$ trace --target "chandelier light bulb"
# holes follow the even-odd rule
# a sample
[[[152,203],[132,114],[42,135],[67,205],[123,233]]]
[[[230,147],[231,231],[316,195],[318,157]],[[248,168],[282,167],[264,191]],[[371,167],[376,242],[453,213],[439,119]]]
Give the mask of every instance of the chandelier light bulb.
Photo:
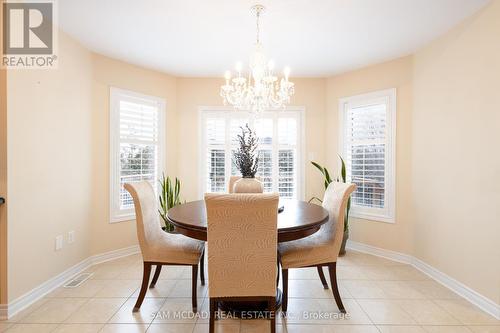
[[[275,65],[273,60],[270,60],[268,63],[268,68],[271,72],[275,69],[274,68]]]
[[[224,76],[226,80],[226,85],[229,85],[229,81],[231,77],[231,72],[228,70],[227,70],[224,75]]]
[[[242,63],[241,62],[237,62],[235,66],[236,71],[237,71],[239,76],[241,76],[242,67]]]
[[[287,82],[290,74],[291,69],[290,71],[290,66],[289,68],[288,66],[284,68],[284,73],[285,79]]]

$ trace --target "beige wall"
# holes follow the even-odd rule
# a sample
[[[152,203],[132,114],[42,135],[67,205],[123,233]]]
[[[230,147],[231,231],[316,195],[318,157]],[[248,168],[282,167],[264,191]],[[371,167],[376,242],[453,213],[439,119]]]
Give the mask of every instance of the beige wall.
[[[88,245],[90,234],[91,193],[93,152],[91,146],[93,132],[91,112],[92,54],[63,33],[59,33],[59,68],[51,70],[9,70],[8,77],[8,198],[9,243],[8,252],[9,302],[89,256]],[[65,235],[64,250],[54,251],[56,235]],[[76,231],[76,242],[67,245],[67,233],[72,230]]]
[[[350,225],[350,239],[375,246],[411,254],[413,246],[412,227],[410,210],[411,174],[411,131],[412,95],[412,57],[405,57],[388,62],[332,77],[327,80],[327,109],[325,125],[327,129],[327,138],[325,148],[326,163],[333,170],[339,171],[338,160],[338,143],[339,123],[338,106],[340,98],[391,88],[396,88],[397,92],[396,159],[396,218],[394,223],[379,222],[352,218]]]
[[[7,198],[7,71],[0,68],[0,197]],[[7,288],[7,204],[0,206],[0,304],[6,304],[8,299]],[[0,18],[3,18],[3,1],[0,1]],[[3,24],[0,24],[0,36],[3,36]],[[0,49],[3,49],[3,39],[0,39]]]
[[[416,231],[415,250],[417,257],[500,304],[500,158],[498,146],[500,142],[500,2],[497,0],[460,26],[416,54],[414,58],[414,109],[412,121],[413,145],[412,155],[413,165],[413,197],[415,205]]]
[[[91,216],[92,234],[90,241],[91,254],[96,254],[126,247],[137,244],[136,230],[134,221],[119,222],[110,224],[109,208],[109,87],[116,87],[166,99],[166,139],[167,143],[166,168],[169,173],[175,174],[177,158],[177,121],[175,112],[176,108],[176,78],[165,74],[145,69],[93,53],[92,59],[93,73],[92,108],[92,176],[91,182],[93,195]]]
[[[9,246],[8,275],[11,279],[9,297],[11,301],[91,255],[118,249],[137,244],[136,232],[134,220],[109,224],[109,90],[111,86],[165,98],[167,105],[167,160],[166,167],[175,173],[177,148],[176,115],[176,78],[164,74],[144,69],[89,52],[61,31],[59,37],[59,69],[32,71],[11,70],[8,78],[9,142],[9,221],[13,224],[9,231]],[[55,236],[63,234],[66,241],[62,251],[54,251]],[[72,230],[76,231],[76,243],[67,245],[67,233]],[[26,270],[37,261],[46,263],[27,275]]]
[[[199,186],[200,182],[199,175],[199,128],[199,106],[221,106],[222,102],[219,92],[223,78],[179,78],[178,83],[177,107],[178,121],[178,175],[182,182],[182,196],[187,200],[200,199]],[[314,153],[316,160],[324,160],[324,139],[325,139],[323,122],[325,110],[325,79],[292,79],[296,85],[296,93],[291,101],[291,105],[304,106],[306,110],[305,120],[306,126],[306,149],[304,157],[307,162],[310,153]],[[310,198],[313,194],[321,193],[322,185],[320,176],[307,163],[305,171],[305,192],[306,198]]]

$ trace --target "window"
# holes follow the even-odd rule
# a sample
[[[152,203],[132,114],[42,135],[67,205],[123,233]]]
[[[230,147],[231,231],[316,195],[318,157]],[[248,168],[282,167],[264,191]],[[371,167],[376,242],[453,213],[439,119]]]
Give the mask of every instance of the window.
[[[202,142],[201,157],[201,194],[208,192],[227,192],[227,185],[231,175],[240,175],[234,162],[234,153],[238,146],[236,135],[240,133],[240,128],[248,123],[251,128],[256,131],[259,141],[258,154],[259,158],[258,171],[257,175],[263,183],[265,192],[278,192],[281,198],[301,199],[303,195],[302,172],[302,146],[304,141],[302,137],[302,110],[273,111],[265,112],[260,116],[256,117],[242,111],[212,110],[203,109],[200,113]]]
[[[124,183],[148,180],[156,191],[159,177],[163,169],[164,139],[164,123],[165,101],[159,98],[140,94],[111,87],[110,92],[110,214],[111,223],[133,219],[135,215],[132,198],[123,187]]]
[[[391,89],[372,93],[345,98],[340,100],[339,109],[341,129],[340,133],[341,153],[346,163],[348,181],[357,184],[357,189],[352,195],[351,202],[352,206],[351,215],[355,217],[387,222],[394,222],[395,212],[395,149],[396,89]]]

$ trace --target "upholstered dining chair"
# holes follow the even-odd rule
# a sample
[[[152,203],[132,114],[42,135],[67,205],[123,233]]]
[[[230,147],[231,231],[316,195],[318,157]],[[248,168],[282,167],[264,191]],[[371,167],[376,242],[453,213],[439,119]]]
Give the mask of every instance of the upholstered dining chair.
[[[321,227],[319,231],[312,235],[299,240],[282,243],[278,246],[279,257],[282,269],[283,289],[283,295],[282,310],[287,312],[288,296],[288,269],[293,268],[318,267],[317,268],[321,280],[326,289],[328,288],[323,272],[322,267],[327,266],[329,270],[330,281],[334,298],[339,309],[342,313],[346,312],[339,293],[336,274],[336,264],[342,241],[344,228],[344,218],[348,200],[352,192],[356,189],[356,185],[352,184],[336,182],[332,182],[326,189],[322,205],[329,212],[329,221]]]
[[[229,182],[228,185],[228,190],[227,192],[231,194],[232,193],[234,193],[233,188],[236,181],[242,178],[241,176],[230,176]]]
[[[210,317],[210,332],[214,332],[214,326],[215,314],[218,309],[218,303],[222,301],[267,301],[271,322],[271,332],[275,332],[276,288],[277,262],[277,219],[279,198],[278,194],[206,194],[205,199],[207,218],[208,271],[209,279]]]
[[[197,310],[197,286],[198,264],[200,262],[200,277],[202,285],[204,285],[203,259],[204,255],[204,242],[191,239],[179,234],[172,234],[164,232],[161,227],[156,201],[156,197],[153,189],[150,183],[146,181],[132,183],[127,183],[123,186],[132,196],[135,208],[138,239],[143,258],[143,277],[141,289],[138,298],[134,307],[134,311],[138,311],[141,306],[147,291],[152,266],[156,264],[156,270],[149,287],[153,289],[160,275],[162,265],[187,265],[192,267],[192,308],[195,313]]]

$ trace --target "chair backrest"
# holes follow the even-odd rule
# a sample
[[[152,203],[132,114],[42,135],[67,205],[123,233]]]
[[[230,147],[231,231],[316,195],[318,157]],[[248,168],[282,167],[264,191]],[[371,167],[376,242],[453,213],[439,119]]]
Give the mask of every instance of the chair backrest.
[[[128,183],[124,184],[124,188],[129,192],[133,199],[136,216],[137,234],[141,251],[145,260],[146,260],[150,253],[150,249],[154,246],[161,237],[163,232],[160,223],[156,197],[153,189],[150,183],[146,181],[140,181],[142,182]]]
[[[231,194],[232,193],[234,193],[233,188],[236,181],[242,178],[241,176],[230,176],[229,182],[228,185],[228,190],[227,192]]]
[[[208,233],[207,237],[208,253],[209,297],[276,296],[277,256],[277,224],[279,195],[275,194],[205,194],[207,217]]]
[[[233,187],[234,187],[235,182],[242,178],[242,176],[230,176],[229,182],[228,185],[227,193],[231,193],[230,194],[234,193]],[[259,177],[254,177],[258,180],[261,180],[261,178]]]
[[[325,192],[322,206],[328,211],[330,222],[324,226],[331,229],[325,232],[331,232],[334,251],[337,255],[339,253],[343,237],[344,227],[344,221],[347,205],[350,195],[357,189],[355,184],[336,182],[330,183]]]

